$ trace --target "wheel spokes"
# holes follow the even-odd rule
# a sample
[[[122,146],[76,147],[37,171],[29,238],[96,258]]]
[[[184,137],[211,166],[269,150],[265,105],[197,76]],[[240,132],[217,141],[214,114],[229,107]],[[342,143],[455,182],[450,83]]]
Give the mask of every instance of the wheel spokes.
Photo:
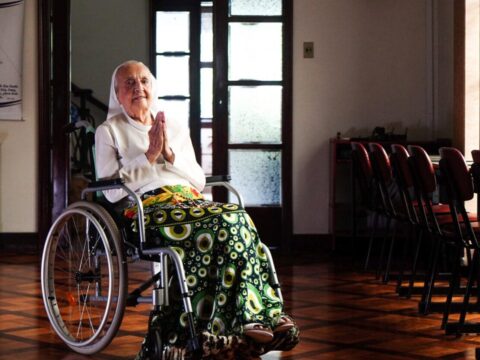
[[[54,271],[56,272],[54,282],[58,294],[64,294],[58,302],[60,307],[59,311],[65,322],[66,327],[71,330],[70,334],[77,340],[82,341],[95,335],[100,329],[102,317],[107,310],[105,306],[101,307],[96,301],[89,301],[95,296],[94,292],[96,288],[102,288],[106,276],[101,274],[103,269],[108,275],[108,269],[95,268],[96,261],[92,261],[92,256],[99,256],[100,252],[98,248],[102,241],[101,235],[88,219],[79,218],[73,216],[64,223],[59,232],[56,250]],[[88,334],[84,333],[86,328],[89,328]]]

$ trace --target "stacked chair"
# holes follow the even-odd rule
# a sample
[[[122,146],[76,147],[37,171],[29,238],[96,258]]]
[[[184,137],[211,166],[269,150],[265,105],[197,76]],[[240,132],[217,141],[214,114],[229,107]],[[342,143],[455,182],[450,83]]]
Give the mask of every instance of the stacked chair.
[[[445,180],[453,223],[451,230],[451,236],[455,239],[456,251],[456,259],[450,284],[450,290],[448,294],[442,325],[445,329],[447,334],[474,333],[480,333],[480,323],[466,323],[466,315],[469,308],[470,298],[474,289],[472,284],[477,283],[477,300],[474,309],[478,312],[480,298],[478,293],[480,245],[478,241],[479,228],[477,223],[471,222],[476,219],[476,215],[468,214],[465,208],[465,202],[473,199],[475,190],[478,192],[480,162],[477,151],[473,152],[474,162],[470,171],[461,152],[454,148],[440,148],[440,169]],[[463,257],[465,257],[468,268],[466,285],[458,322],[448,322],[452,304],[452,299],[456,289],[460,286],[462,275],[460,267]]]
[[[404,236],[405,242],[403,257],[400,262],[397,286],[400,295],[411,296],[420,290],[419,313],[426,314],[435,311],[443,312],[441,327],[447,334],[480,333],[480,322],[473,323],[467,321],[467,314],[472,311],[480,312],[480,225],[476,214],[467,212],[465,202],[472,200],[475,193],[480,194],[480,150],[472,151],[473,163],[469,169],[461,152],[453,147],[441,147],[439,167],[435,167],[426,151],[422,147],[412,145],[407,148],[398,144],[391,145],[391,156],[379,143],[370,143],[366,146],[358,142],[352,142],[352,160],[354,179],[360,191],[362,204],[373,216],[373,226],[370,237],[365,263],[366,270],[372,255],[373,244],[381,218],[385,223],[383,241],[377,268],[377,277],[383,271],[383,283],[388,282],[391,269],[398,225],[401,224],[403,229],[409,228],[408,236]],[[420,254],[426,254],[425,279],[421,288],[413,287],[417,276]],[[409,245],[413,244],[408,287],[402,287]],[[432,302],[432,294],[447,294],[444,302]],[[448,286],[438,286],[438,278],[441,273],[448,278]],[[436,194],[447,204],[436,204],[433,200]],[[454,296],[462,296],[462,302],[453,302]],[[452,322],[451,312],[460,313]],[[480,207],[480,196],[477,196],[477,214]],[[475,302],[471,301],[472,297],[476,297]],[[431,243],[424,243],[427,238]],[[354,191],[354,202],[357,195]]]
[[[408,162],[409,154],[407,150],[403,145],[397,144],[393,144],[391,147],[392,152],[390,156],[393,172],[406,219],[407,219],[411,230],[410,235],[406,240],[412,240],[414,249],[412,264],[410,275],[409,284],[406,292],[401,291],[405,288],[402,287],[404,274],[407,258],[407,253],[409,242],[405,241],[403,261],[401,261],[397,285],[397,290],[400,295],[404,295],[408,298],[411,297],[414,287],[414,283],[417,272],[418,261],[424,233],[424,229],[421,225],[417,213],[418,207],[413,198],[413,179],[410,167]]]
[[[370,151],[374,172],[373,176],[377,185],[382,205],[385,210],[385,214],[387,222],[387,231],[393,222],[393,227],[390,236],[385,236],[382,245],[378,267],[377,274],[382,273],[384,258],[384,253],[388,237],[390,239],[383,278],[384,283],[388,283],[391,268],[393,251],[394,250],[397,231],[399,225],[409,221],[405,207],[399,206],[399,194],[396,190],[390,160],[383,146],[377,143],[369,143],[368,146]]]
[[[396,160],[401,154],[393,155],[389,158],[383,146],[377,143],[369,143],[367,146],[370,151],[361,143],[352,142],[352,154],[353,174],[362,196],[361,202],[373,213],[373,226],[370,237],[365,263],[365,270],[367,270],[372,255],[373,245],[380,220],[385,223],[381,246],[376,273],[378,278],[383,273],[382,281],[386,284],[389,280],[398,228],[400,223],[402,229],[410,229],[409,234],[417,232],[416,226],[418,221],[409,190],[412,185],[410,173],[404,170],[400,172],[399,167],[405,167],[408,171],[408,154],[403,146],[403,162]],[[404,174],[404,179],[398,180],[400,174]],[[404,236],[403,239],[408,240],[413,236]],[[356,199],[354,191],[354,205]],[[403,272],[402,265],[399,272]],[[405,240],[405,246],[409,244]],[[403,260],[400,265],[404,264]]]
[[[419,311],[424,314],[429,313],[435,284],[439,271],[439,265],[440,255],[443,254],[443,259],[444,267],[446,267],[446,255],[448,247],[454,245],[451,241],[449,234],[444,232],[441,224],[451,223],[451,217],[448,215],[441,215],[436,210],[433,201],[433,195],[438,189],[434,167],[426,151],[421,146],[409,146],[410,157],[408,159],[413,176],[413,180],[417,214],[420,224],[429,237],[432,245],[429,254],[430,261],[425,275],[424,290],[419,305]]]
[[[353,191],[352,190],[353,218],[353,237],[354,245],[356,245],[358,227],[357,224],[357,209],[358,205],[362,206],[373,218],[373,225],[369,242],[368,250],[363,269],[367,270],[369,265],[372,247],[380,217],[384,216],[385,212],[379,201],[375,183],[373,177],[373,171],[370,157],[364,145],[358,142],[351,142],[352,155]],[[360,195],[358,203],[357,194],[357,188]]]

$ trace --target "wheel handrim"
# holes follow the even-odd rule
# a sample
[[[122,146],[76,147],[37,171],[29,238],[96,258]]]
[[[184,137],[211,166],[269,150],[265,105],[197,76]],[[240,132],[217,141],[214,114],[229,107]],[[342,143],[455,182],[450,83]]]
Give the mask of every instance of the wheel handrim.
[[[53,328],[62,340],[71,346],[84,347],[94,343],[101,334],[108,319],[110,310],[114,285],[113,267],[109,243],[103,228],[93,215],[82,209],[68,209],[54,223],[46,239],[53,239],[47,242],[42,259],[42,292],[45,306]],[[107,296],[102,297],[104,306],[99,307],[91,301],[99,293],[99,289],[103,284],[103,280],[107,281],[98,270],[99,266],[108,272]],[[93,261],[92,253],[103,249],[107,263],[99,264]],[[83,224],[81,219],[85,219]]]

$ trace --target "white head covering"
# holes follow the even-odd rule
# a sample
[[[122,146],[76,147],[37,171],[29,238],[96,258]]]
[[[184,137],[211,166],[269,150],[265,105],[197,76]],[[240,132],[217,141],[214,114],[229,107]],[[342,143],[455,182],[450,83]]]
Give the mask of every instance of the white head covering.
[[[123,108],[118,99],[115,89],[116,75],[118,70],[122,67],[128,64],[133,63],[139,63],[143,65],[140,61],[130,60],[123,63],[116,67],[112,75],[111,81],[109,101],[109,107],[107,116],[107,120],[119,114],[126,113]],[[151,111],[154,118],[160,109],[159,100],[157,94],[157,82],[155,77],[151,74],[152,91],[151,92],[152,98],[151,107]]]
[[[145,66],[144,64],[139,61],[133,60],[129,60],[116,67],[112,75],[111,81],[109,101],[109,107],[106,120],[123,113],[133,124],[136,120],[131,119],[118,100],[115,89],[115,80],[117,72],[120,68],[130,63],[140,63]],[[167,127],[167,133],[171,142],[178,133],[183,132],[189,135],[189,130],[187,121],[183,121],[180,119],[172,119],[166,113],[165,120]],[[153,117],[155,118],[158,112],[162,110],[160,106],[160,101],[158,97],[157,79],[150,72],[152,87],[151,91],[152,99],[150,109]]]

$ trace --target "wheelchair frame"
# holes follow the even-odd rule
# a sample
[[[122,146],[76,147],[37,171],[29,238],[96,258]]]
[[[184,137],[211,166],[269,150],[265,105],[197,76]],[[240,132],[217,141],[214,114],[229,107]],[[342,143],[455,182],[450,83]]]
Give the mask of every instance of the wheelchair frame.
[[[200,347],[196,334],[192,307],[182,261],[178,253],[169,247],[144,248],[146,242],[143,205],[140,197],[126,186],[121,178],[94,182],[82,191],[82,201],[71,204],[55,221],[49,231],[42,256],[41,271],[41,283],[43,300],[48,317],[54,330],[67,346],[81,354],[93,354],[105,348],[115,336],[121,324],[126,306],[135,306],[139,303],[151,302],[155,310],[160,310],[169,305],[169,260],[174,264],[188,325],[189,339],[187,346],[193,351],[199,351]],[[124,189],[137,205],[139,248],[130,243],[125,232],[121,233],[117,225],[108,211],[98,202],[85,201],[87,194],[110,189]],[[151,262],[152,277],[128,294],[127,256],[131,256],[134,260],[145,260]],[[224,186],[237,197],[239,205],[244,208],[242,196],[228,181],[230,176],[215,176],[207,178],[207,186]],[[270,251],[266,245],[262,244],[270,266],[272,286],[282,302],[282,294]],[[67,250],[75,251],[77,247],[81,254],[80,263],[69,263],[71,254],[67,254]],[[154,340],[157,355],[162,351],[161,335],[155,335]],[[91,304],[105,304],[100,310],[101,315],[92,317],[91,313],[94,309]],[[142,293],[153,285],[152,296],[142,296]],[[78,238],[72,242],[71,231],[78,232]],[[129,245],[133,252],[129,254],[125,253],[124,245]],[[108,270],[108,278],[103,278],[102,269]],[[80,288],[82,283],[88,283],[84,293]],[[64,262],[68,264],[66,269],[60,269]],[[88,271],[82,270],[88,263]],[[83,246],[76,244],[84,240]],[[160,271],[156,272],[155,262]],[[83,318],[85,311],[88,319]],[[118,271],[118,280],[114,277]],[[67,311],[62,308],[65,304]],[[96,310],[100,306],[94,305]]]

